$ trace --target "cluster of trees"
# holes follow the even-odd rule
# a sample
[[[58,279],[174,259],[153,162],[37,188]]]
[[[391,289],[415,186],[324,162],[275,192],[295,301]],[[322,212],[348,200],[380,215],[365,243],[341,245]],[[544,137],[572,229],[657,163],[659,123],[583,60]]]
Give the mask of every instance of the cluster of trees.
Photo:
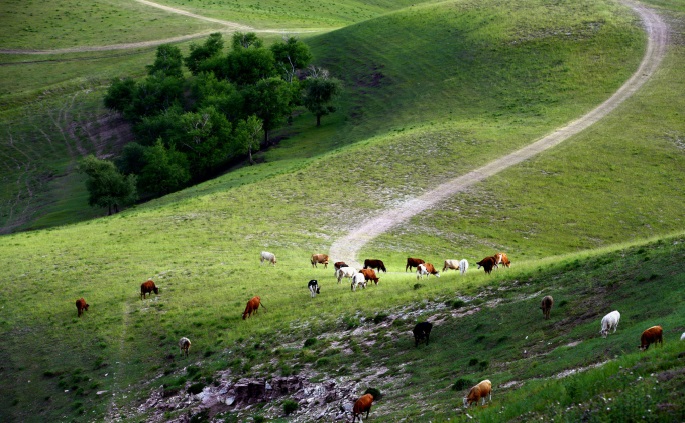
[[[269,133],[289,120],[297,107],[306,107],[316,118],[316,125],[320,126],[321,118],[335,111],[334,101],[342,90],[342,84],[325,70],[311,66],[312,55],[307,45],[293,37],[287,37],[267,48],[254,33],[234,33],[230,50],[224,54],[224,41],[220,33],[214,33],[202,44],[193,44],[187,57],[183,57],[179,48],[172,45],[159,45],[153,64],[147,66],[147,76],[140,81],[124,78],[113,81],[104,98],[105,106],[121,113],[133,126],[136,141],[126,145],[115,163],[104,164],[93,157],[85,158],[80,169],[87,174],[91,205],[109,208],[110,213],[142,196],[148,198],[166,194],[211,177],[226,164],[244,157],[254,164],[252,153],[270,142]]]

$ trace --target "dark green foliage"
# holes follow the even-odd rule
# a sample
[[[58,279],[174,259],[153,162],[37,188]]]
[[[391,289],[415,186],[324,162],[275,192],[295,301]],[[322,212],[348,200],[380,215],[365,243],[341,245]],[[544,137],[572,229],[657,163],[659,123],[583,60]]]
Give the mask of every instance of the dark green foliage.
[[[313,56],[308,46],[294,37],[288,37],[285,41],[281,42],[275,43],[270,48],[275,60],[275,66],[281,75],[282,78],[288,82],[293,82],[298,69],[304,69],[311,63]]]
[[[198,45],[194,43],[190,45],[190,54],[183,60],[186,66],[194,76],[200,73],[203,67],[204,63],[208,60],[219,56],[224,46],[224,42],[221,33],[212,33],[203,45]]]
[[[334,78],[320,76],[318,77],[311,77],[306,80],[304,85],[305,93],[303,100],[303,104],[311,113],[315,115],[317,121],[316,126],[320,126],[322,117],[334,112],[336,109],[334,102],[343,90],[342,82]]]
[[[305,348],[310,347],[315,345],[318,341],[316,338],[309,338],[304,342],[304,346]]]
[[[472,386],[476,384],[473,380],[465,378],[458,378],[452,386],[451,390],[460,391],[469,388]]]
[[[373,321],[376,324],[378,324],[387,319],[387,314],[383,313],[379,313],[374,316]]]
[[[366,389],[363,394],[370,394],[373,396],[374,400],[375,401],[376,401],[382,398],[382,395],[380,390],[376,388],[370,387]]]
[[[264,132],[264,144],[268,143],[268,137],[269,131],[273,129],[285,119],[291,112],[291,102],[292,94],[289,84],[277,77],[266,78],[259,80],[254,86],[250,86],[244,90],[246,109],[248,113],[256,115],[262,122],[262,128]]]
[[[283,408],[285,415],[289,415],[296,411],[299,407],[298,403],[295,401],[288,399],[283,402]]]
[[[419,283],[415,283],[413,287],[414,290],[417,290],[423,287],[424,287],[424,285]]]
[[[145,148],[143,157],[144,165],[139,172],[138,185],[141,191],[159,195],[166,194],[178,190],[187,184],[191,177],[189,167],[189,162],[185,154],[177,151],[173,148],[167,149],[159,138],[155,145]]]
[[[257,47],[253,45],[247,48],[241,47],[233,50],[226,56],[224,68],[219,72],[226,72],[223,74],[216,74],[220,78],[225,78],[234,83],[240,86],[252,85],[263,79],[273,77],[277,75],[273,53],[269,50],[261,47]]]
[[[147,68],[149,75],[160,74],[167,77],[183,78],[183,70],[182,72],[183,58],[180,49],[176,46],[165,44],[159,46],[156,53],[155,62]]]
[[[202,382],[198,382],[193,384],[188,387],[187,391],[191,394],[196,395],[194,394],[199,394],[203,390],[206,385],[206,384]]]
[[[110,215],[119,211],[119,206],[126,206],[135,202],[137,198],[136,183],[136,175],[124,175],[120,173],[112,162],[104,160],[100,160],[90,154],[82,160],[80,165],[79,170],[88,176],[86,184],[89,194],[89,205],[96,207],[106,207]]]

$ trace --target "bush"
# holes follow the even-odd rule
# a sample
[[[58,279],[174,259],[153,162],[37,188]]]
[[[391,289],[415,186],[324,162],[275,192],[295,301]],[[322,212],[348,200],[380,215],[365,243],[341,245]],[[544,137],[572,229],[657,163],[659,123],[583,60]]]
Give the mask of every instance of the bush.
[[[413,290],[417,290],[423,287],[424,285],[419,283],[415,283],[417,284],[414,284],[413,288],[415,289]]]
[[[205,388],[206,384],[202,382],[198,382],[198,383],[193,384],[189,387],[187,391],[191,394],[195,395],[200,393]]]
[[[378,324],[383,321],[387,319],[387,314],[381,313],[374,315],[373,322],[376,324]]]
[[[475,384],[472,380],[465,378],[459,378],[452,386],[452,390],[459,391],[469,388]]]
[[[473,366],[477,364],[479,360],[476,358],[471,358],[469,361],[469,366]]]
[[[364,394],[370,394],[373,396],[374,400],[374,401],[379,400],[382,396],[381,391],[375,388],[369,387],[364,392]]]
[[[310,347],[316,344],[318,340],[315,338],[309,338],[304,342],[304,346],[305,348]]]
[[[289,415],[297,410],[299,406],[297,402],[293,400],[288,399],[283,402],[283,408],[285,415]]]

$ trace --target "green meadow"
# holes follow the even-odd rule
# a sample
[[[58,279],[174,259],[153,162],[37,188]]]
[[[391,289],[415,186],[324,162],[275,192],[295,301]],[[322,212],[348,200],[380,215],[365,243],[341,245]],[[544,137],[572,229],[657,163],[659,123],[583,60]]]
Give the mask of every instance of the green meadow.
[[[215,179],[109,216],[88,206],[83,177],[75,171],[78,159],[89,152],[115,157],[122,141],[103,129],[115,119],[101,102],[110,79],[120,76],[141,77],[154,57],[155,48],[75,53],[0,56],[0,223],[5,234],[0,237],[0,383],[0,422],[192,420],[197,421],[314,421],[305,404],[288,417],[283,406],[289,395],[245,409],[225,407],[207,415],[187,407],[160,412],[140,407],[157,391],[180,396],[230,380],[296,375],[316,383],[331,380],[354,391],[330,404],[331,410],[373,386],[383,393],[368,418],[373,421],[684,421],[685,407],[680,336],[685,330],[684,146],[683,6],[670,0],[649,2],[670,26],[672,41],[660,69],[642,89],[599,123],[545,153],[494,176],[366,244],[359,257],[331,257],[336,261],[380,257],[390,271],[378,283],[352,293],[348,283],[337,284],[332,269],[312,268],[309,259],[372,216],[535,141],[601,104],[635,72],[644,54],[647,39],[638,17],[627,6],[611,1],[531,1],[359,2],[344,0],[317,5],[289,0],[270,2],[171,0],[163,4],[260,29],[312,29],[299,35],[311,46],[316,62],[346,84],[338,111],[316,128],[314,115],[299,112],[292,125],[278,130],[279,145],[258,153],[260,165],[238,166]],[[145,41],[217,30],[217,24],[172,14],[132,1],[51,4],[31,1],[2,3],[0,17],[1,49],[51,49]],[[464,277],[451,271],[422,280],[403,269],[408,256],[421,257],[441,269],[443,260],[467,258],[471,267]],[[470,386],[485,378],[493,381],[493,401],[488,406],[463,410],[460,402]],[[506,251],[513,265],[485,275],[474,263],[497,251]],[[654,325],[664,326],[665,346],[639,352],[640,332]],[[416,322],[434,321],[430,345],[415,347],[411,331]],[[614,309],[622,312],[618,330],[604,339],[598,335],[601,317]],[[258,294],[267,308],[243,322],[245,302]],[[555,297],[551,320],[543,320],[538,304],[545,294]],[[139,285],[151,277],[161,292],[141,301]],[[188,359],[180,357],[177,342],[184,335],[193,342]],[[260,250],[276,253],[277,266],[259,265]],[[322,293],[312,300],[305,286],[310,279],[319,279]],[[85,297],[91,308],[79,319],[74,303]],[[281,35],[264,35],[267,44]],[[179,44],[187,54],[190,41]]]

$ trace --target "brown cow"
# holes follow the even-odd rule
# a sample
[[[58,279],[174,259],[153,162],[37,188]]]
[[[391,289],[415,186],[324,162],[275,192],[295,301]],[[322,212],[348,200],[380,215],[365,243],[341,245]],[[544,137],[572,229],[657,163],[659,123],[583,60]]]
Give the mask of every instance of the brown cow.
[[[495,259],[495,264],[499,265],[500,264],[501,264],[508,268],[510,267],[510,262],[508,258],[507,257],[506,253],[502,252],[498,252],[493,256]]]
[[[85,299],[83,298],[79,298],[81,299],[76,300],[76,304],[78,315],[80,318],[84,311],[87,311],[89,307],[89,304],[87,304]]]
[[[256,315],[258,310],[260,306],[266,310],[265,306],[261,303],[260,298],[259,296],[255,296],[248,301],[244,312],[241,319],[245,320],[246,318],[251,316],[251,315],[253,311]]]
[[[463,405],[468,408],[471,404],[476,403],[478,406],[478,401],[482,399],[482,405],[485,405],[485,400],[487,396],[489,401],[491,401],[491,382],[488,380],[484,380],[472,387],[466,397],[463,398]]]
[[[549,296],[546,296],[542,299],[540,308],[542,309],[543,313],[545,319],[549,319],[550,317],[551,310],[554,303],[553,297],[548,295]]]
[[[324,254],[313,254],[311,257],[311,263],[313,267],[318,267],[317,264],[323,264],[326,269],[329,262],[329,258],[328,255]]]
[[[483,267],[485,272],[488,274],[490,274],[493,268],[497,268],[497,266],[494,256],[489,256],[491,257],[486,257],[479,262],[475,263],[478,265],[478,269],[480,269],[480,267]]]
[[[156,294],[160,293],[159,292],[159,288],[155,286],[154,282],[150,279],[146,280],[148,281],[142,283],[141,286],[141,295],[140,293],[141,300],[145,298],[146,294],[154,292]]]
[[[179,342],[179,344],[181,355],[185,355],[187,358],[189,354],[189,350],[191,346],[191,341],[186,337],[182,337]]]
[[[643,332],[641,336],[641,343],[640,350],[646,351],[653,342],[656,348],[659,342],[663,347],[663,330],[661,326],[653,326]]]
[[[415,267],[418,267],[419,264],[423,264],[426,262],[422,259],[418,258],[407,258],[407,263],[405,269],[406,273],[407,269],[411,270]]]
[[[368,269],[364,268],[359,271],[364,275],[365,281],[369,281],[369,280],[373,281],[375,285],[377,285],[379,281],[379,279],[376,275],[374,270],[372,269]]]
[[[380,272],[381,271],[386,272],[386,269],[383,262],[381,260],[375,259],[365,259],[364,264],[364,268],[375,269],[379,271]]]
[[[366,417],[367,419],[371,408],[374,398],[372,394],[368,393],[363,395],[354,403],[353,410],[353,418],[352,422],[354,423],[358,415],[359,417],[359,421],[362,422],[361,414],[366,413]]]
[[[348,265],[344,262],[343,261],[339,261],[334,263],[334,268],[336,272],[342,267],[348,267]]]

